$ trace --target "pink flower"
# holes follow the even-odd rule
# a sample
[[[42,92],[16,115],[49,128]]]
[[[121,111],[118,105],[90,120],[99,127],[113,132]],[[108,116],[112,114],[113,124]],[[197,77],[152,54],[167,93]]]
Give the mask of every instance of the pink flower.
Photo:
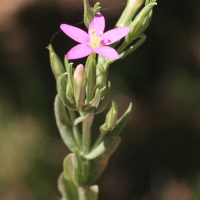
[[[80,43],[71,49],[67,54],[67,59],[76,59],[88,56],[89,55],[94,51],[98,54],[104,57],[115,60],[119,58],[119,56],[116,50],[115,49],[104,45],[109,45],[119,40],[125,36],[130,32],[130,28],[129,27],[125,27],[113,29],[103,33],[105,28],[105,19],[101,13],[96,13],[94,17],[94,18],[90,24],[88,31],[88,33],[76,27],[69,25],[65,24],[61,24],[60,28],[61,28],[63,32],[74,40]]]

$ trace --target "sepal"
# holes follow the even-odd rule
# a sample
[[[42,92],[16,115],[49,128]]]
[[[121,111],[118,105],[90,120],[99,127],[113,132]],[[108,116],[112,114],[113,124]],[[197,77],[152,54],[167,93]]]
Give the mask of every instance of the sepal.
[[[95,114],[97,114],[103,111],[104,111],[107,106],[109,98],[110,91],[111,87],[111,83],[109,82],[108,81],[108,86],[107,90],[105,94],[101,99],[98,107],[95,111]],[[102,91],[103,93],[103,90]]]
[[[86,111],[88,111],[93,108],[98,108],[99,102],[100,102],[101,94],[101,90],[100,92],[97,88],[94,98],[88,103],[89,104],[85,106],[83,110]]]
[[[66,96],[66,92],[67,80],[67,74],[65,73],[63,74],[59,77],[58,77],[57,81],[58,93],[64,105],[70,109],[75,110],[77,110],[77,108],[74,103],[73,105],[68,99]]]

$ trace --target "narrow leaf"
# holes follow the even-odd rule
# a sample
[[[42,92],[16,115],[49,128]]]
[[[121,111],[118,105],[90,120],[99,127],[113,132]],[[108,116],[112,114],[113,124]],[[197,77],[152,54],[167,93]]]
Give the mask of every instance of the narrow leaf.
[[[73,134],[71,123],[70,124],[69,118],[67,114],[66,109],[61,100],[60,99],[59,95],[57,95],[55,99],[55,103],[54,105],[56,121],[59,131],[64,142],[71,151],[73,152],[73,150],[76,145],[76,143],[74,139]]]
[[[78,189],[76,185],[71,181],[65,179],[64,174],[64,173],[63,171],[59,177],[58,182],[58,189],[62,196],[62,200],[78,200]]]

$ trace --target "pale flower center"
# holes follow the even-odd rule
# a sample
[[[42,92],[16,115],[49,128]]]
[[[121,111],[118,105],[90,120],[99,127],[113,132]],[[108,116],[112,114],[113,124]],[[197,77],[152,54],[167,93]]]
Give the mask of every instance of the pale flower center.
[[[89,46],[94,49],[95,48],[97,48],[101,46],[100,39],[101,41],[101,38],[97,36],[96,35],[96,30],[94,29],[93,28],[90,32],[91,36],[90,37],[90,41],[88,43]],[[104,32],[100,31],[99,30],[100,34],[104,34],[102,33]]]

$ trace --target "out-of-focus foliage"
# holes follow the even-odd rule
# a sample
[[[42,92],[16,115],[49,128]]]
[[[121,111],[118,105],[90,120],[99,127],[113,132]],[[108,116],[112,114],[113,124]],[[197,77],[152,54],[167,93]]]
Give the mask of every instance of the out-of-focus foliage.
[[[100,199],[107,200],[135,199],[150,200],[158,199],[169,200],[189,200],[193,197],[199,200],[200,188],[200,37],[200,0],[188,1],[169,0],[167,1],[159,1],[155,8],[151,24],[146,32],[147,40],[139,49],[125,59],[115,62],[110,68],[109,78],[112,83],[112,87],[110,100],[114,100],[119,106],[119,116],[124,112],[131,100],[133,104],[133,110],[128,123],[122,134],[122,142],[117,152],[113,155],[105,172],[98,182],[100,189]],[[84,29],[83,20],[83,5],[82,0],[67,1],[63,0],[55,1],[21,0],[17,1],[3,0],[0,12],[0,199],[5,200],[13,199],[18,200],[59,199],[59,193],[57,189],[57,179],[62,170],[62,162],[68,152],[59,136],[54,117],[53,104],[56,91],[56,84],[50,67],[48,50],[46,48],[49,44],[53,34],[57,32],[61,23],[66,23]],[[107,18],[106,31],[113,27],[125,6],[126,1],[117,0],[109,1],[101,0],[101,12]],[[64,56],[75,43],[60,32],[52,39],[52,45],[62,60]],[[97,127],[104,123],[104,118],[102,114],[96,122]],[[86,60],[74,61],[74,66]],[[91,7],[96,1],[91,0]]]

